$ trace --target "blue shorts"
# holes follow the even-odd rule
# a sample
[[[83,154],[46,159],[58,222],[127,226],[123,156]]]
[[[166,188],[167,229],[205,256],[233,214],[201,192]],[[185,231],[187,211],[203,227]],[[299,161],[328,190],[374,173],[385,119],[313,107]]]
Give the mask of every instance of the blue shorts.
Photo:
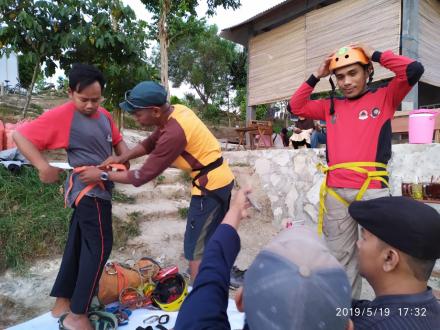
[[[203,255],[205,247],[209,239],[223,219],[229,208],[231,193],[234,184],[234,180],[231,183],[224,187],[212,191],[222,200],[222,203],[216,198],[210,195],[198,196],[192,196],[190,203],[184,240],[184,252],[186,260],[200,260]]]

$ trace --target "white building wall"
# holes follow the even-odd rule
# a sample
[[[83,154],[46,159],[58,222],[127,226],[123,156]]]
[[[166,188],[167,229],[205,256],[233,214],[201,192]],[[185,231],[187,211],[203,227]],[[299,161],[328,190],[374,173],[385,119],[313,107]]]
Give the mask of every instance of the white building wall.
[[[18,82],[17,77],[18,79],[18,59],[16,54],[15,53],[11,53],[7,58],[5,54],[1,57],[0,58],[0,86],[1,84],[5,85],[7,83],[4,81],[9,80],[8,84],[13,86],[17,84]]]

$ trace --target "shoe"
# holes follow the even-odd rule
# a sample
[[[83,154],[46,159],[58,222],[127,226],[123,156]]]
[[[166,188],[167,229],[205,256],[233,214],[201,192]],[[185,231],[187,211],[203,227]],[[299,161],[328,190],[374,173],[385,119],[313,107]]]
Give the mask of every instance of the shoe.
[[[234,290],[240,287],[241,286],[243,286],[244,280],[244,275],[246,271],[247,270],[240,270],[238,267],[234,266],[233,266],[231,270],[230,277],[230,289],[232,289]]]

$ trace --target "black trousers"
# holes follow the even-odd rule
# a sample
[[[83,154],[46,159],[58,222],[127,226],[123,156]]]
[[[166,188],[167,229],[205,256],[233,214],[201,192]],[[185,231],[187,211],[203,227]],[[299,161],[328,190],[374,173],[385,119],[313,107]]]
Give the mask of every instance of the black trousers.
[[[71,299],[71,311],[76,314],[83,314],[87,312],[91,301],[96,292],[101,274],[105,264],[111,252],[113,241],[111,211],[111,202],[103,199],[85,196],[76,207],[72,216],[66,245],[61,264],[60,269],[50,295],[54,297],[59,297]]]

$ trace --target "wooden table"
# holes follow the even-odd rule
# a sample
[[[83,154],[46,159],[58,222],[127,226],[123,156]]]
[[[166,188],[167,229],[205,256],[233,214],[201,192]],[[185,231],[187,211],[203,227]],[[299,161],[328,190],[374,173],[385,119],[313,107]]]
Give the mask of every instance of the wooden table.
[[[258,133],[258,128],[256,127],[245,127],[241,128],[236,128],[235,130],[237,133],[239,137],[239,140],[238,149],[241,145],[246,151],[246,133],[250,132],[254,132],[257,131]],[[253,141],[251,141],[251,149],[253,145]]]

